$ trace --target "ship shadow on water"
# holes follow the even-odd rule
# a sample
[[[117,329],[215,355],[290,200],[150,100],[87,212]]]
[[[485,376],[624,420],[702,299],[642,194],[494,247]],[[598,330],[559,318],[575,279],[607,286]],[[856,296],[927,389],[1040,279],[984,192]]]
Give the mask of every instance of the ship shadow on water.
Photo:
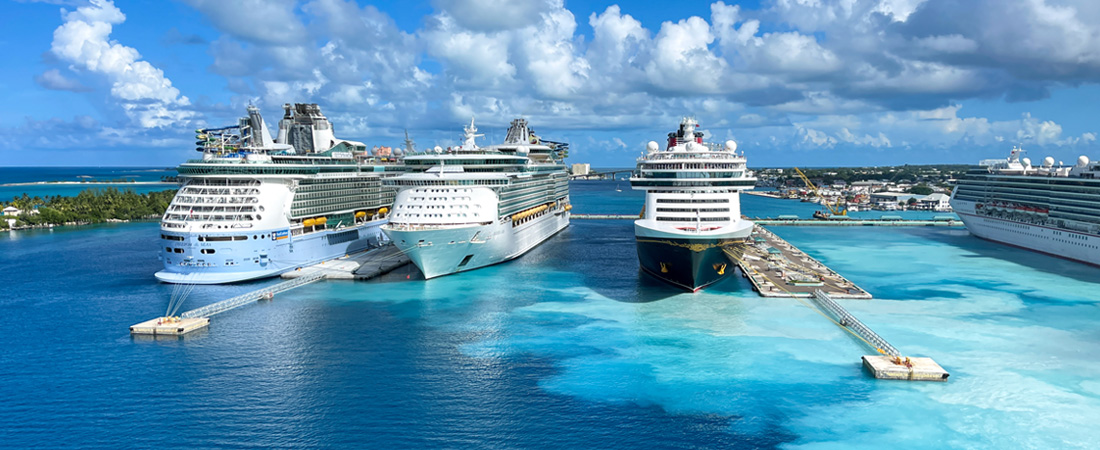
[[[662,281],[642,271],[639,265],[632,221],[618,220],[575,220],[565,229],[517,260],[518,263],[571,274],[583,280],[580,284],[606,298],[623,303],[649,303],[691,293],[684,289]],[[735,293],[751,290],[750,286],[732,271],[724,279],[700,291],[711,294]]]
[[[1055,275],[1068,277],[1078,281],[1093,283],[1100,282],[1100,268],[1091,265],[977,237],[964,230],[959,229],[941,230],[912,230],[928,239],[966,250],[973,254],[964,256],[964,258],[973,259],[977,263],[986,258],[1001,260],[1039,271]]]

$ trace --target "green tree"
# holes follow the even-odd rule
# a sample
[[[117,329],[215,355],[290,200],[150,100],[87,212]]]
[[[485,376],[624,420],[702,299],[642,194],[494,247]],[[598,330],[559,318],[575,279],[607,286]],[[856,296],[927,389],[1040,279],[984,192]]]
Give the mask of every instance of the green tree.
[[[933,189],[926,184],[922,183],[912,187],[907,191],[912,194],[921,195],[929,195],[933,193]]]

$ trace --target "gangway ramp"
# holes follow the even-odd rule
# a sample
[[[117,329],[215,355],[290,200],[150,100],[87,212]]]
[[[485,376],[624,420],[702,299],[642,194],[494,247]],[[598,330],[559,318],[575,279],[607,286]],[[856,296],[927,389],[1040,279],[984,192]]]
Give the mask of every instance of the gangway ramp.
[[[315,271],[290,280],[221,301],[182,313],[180,317],[186,319],[194,318],[209,317],[259,300],[270,299],[276,294],[324,279],[327,273],[321,271]]]
[[[879,379],[922,381],[947,381],[950,374],[929,357],[905,357],[901,352],[840,305],[822,290],[815,290],[811,298],[821,311],[832,318],[837,325],[848,330],[879,353],[875,355],[866,355],[862,357],[863,366]]]

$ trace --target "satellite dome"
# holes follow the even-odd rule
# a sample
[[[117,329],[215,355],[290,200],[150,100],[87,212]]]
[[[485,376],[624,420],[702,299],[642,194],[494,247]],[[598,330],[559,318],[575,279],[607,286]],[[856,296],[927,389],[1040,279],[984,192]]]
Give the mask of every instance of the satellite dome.
[[[1048,156],[1043,159],[1043,166],[1045,167],[1049,167],[1053,166],[1055,160],[1052,157]]]
[[[659,147],[658,143],[654,141],[650,141],[646,144],[646,148],[647,152],[654,152],[658,151]]]
[[[1080,167],[1084,167],[1088,165],[1090,161],[1088,157],[1083,155],[1077,159],[1077,165]]]
[[[731,140],[727,140],[725,143],[725,150],[731,152],[732,152],[736,151],[737,147],[737,145],[735,141]]]
[[[443,151],[442,147],[437,145],[437,146],[434,147],[434,151],[437,153],[442,153]]]
[[[1031,165],[1031,161],[1030,159],[1025,157],[1025,158],[1022,159],[1021,162],[1025,167],[1030,167]]]
[[[529,148],[526,146],[517,146],[516,151],[516,153],[520,155],[524,155],[529,154]]]

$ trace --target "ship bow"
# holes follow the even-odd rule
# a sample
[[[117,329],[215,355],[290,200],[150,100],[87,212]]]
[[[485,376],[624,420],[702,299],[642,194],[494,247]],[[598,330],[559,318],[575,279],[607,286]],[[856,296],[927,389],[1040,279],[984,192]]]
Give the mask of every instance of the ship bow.
[[[727,274],[733,272],[733,265],[724,250],[728,247],[735,253],[745,244],[742,239],[724,239],[704,238],[698,239],[637,237],[637,247],[639,262],[643,270],[656,278],[692,291],[696,291],[720,280]]]

